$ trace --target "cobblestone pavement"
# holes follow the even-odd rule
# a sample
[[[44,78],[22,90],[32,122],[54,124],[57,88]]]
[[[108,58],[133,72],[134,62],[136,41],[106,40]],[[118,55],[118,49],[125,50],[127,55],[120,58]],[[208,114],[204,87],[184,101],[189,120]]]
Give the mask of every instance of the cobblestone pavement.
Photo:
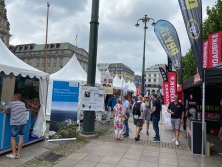
[[[106,149],[110,146],[111,151],[120,150],[116,147],[121,146],[127,146],[128,151],[132,148],[143,148],[144,154],[149,153],[145,150],[159,150],[159,160],[157,164],[161,164],[162,159],[161,155],[166,154],[163,152],[167,152],[173,156],[177,156],[178,160],[178,164],[180,163],[179,160],[184,161],[184,159],[189,157],[195,161],[194,167],[198,166],[201,160],[200,156],[196,156],[191,154],[187,145],[187,141],[183,132],[181,135],[180,140],[180,145],[178,148],[174,143],[170,142],[173,136],[172,129],[164,130],[160,121],[160,125],[161,143],[153,143],[152,140],[154,133],[151,125],[149,130],[150,134],[149,137],[146,133],[145,124],[141,134],[141,140],[136,142],[134,141],[135,133],[135,128],[131,119],[129,122],[129,126],[132,132],[129,137],[125,138],[121,141],[115,140],[114,135],[113,124],[113,120],[108,124],[102,125],[97,122],[96,121],[95,130],[100,136],[96,139],[78,139],[75,141],[44,142],[40,142],[26,147],[23,150],[21,158],[16,160],[6,159],[4,155],[0,155],[0,167],[11,167],[15,166],[20,167],[50,167],[54,166],[59,167],[69,167],[83,163],[89,162],[84,160],[88,158],[88,156],[93,156],[92,153],[88,152],[87,148],[92,149],[89,151],[92,151],[96,145],[96,147],[101,145],[102,152],[96,152],[96,155],[100,154],[104,152],[104,156],[106,155],[105,152],[109,154]],[[222,157],[218,153],[222,147],[220,141],[215,137],[209,137],[207,139],[216,145],[211,147],[211,157],[205,157],[206,166],[214,167],[222,166]],[[117,165],[104,164],[105,160],[102,160],[93,166],[119,166]],[[49,153],[57,156],[61,155],[60,157],[53,159],[53,157],[48,158],[46,157]],[[76,159],[77,154],[86,155],[81,159]],[[144,164],[146,166],[144,163],[145,159],[137,162],[139,167],[139,164]],[[124,162],[124,157],[128,155],[127,150],[123,157],[122,157]],[[89,163],[89,166],[85,164],[88,167],[95,163]],[[155,164],[150,163],[151,167]],[[141,153],[141,158],[143,157],[143,153]],[[179,154],[184,154],[184,157],[183,157]],[[192,166],[193,161],[192,163],[188,166]],[[118,162],[121,163],[122,159]],[[167,165],[173,167],[173,166],[174,165]],[[75,163],[72,163],[74,159]],[[177,165],[182,167],[183,165]]]

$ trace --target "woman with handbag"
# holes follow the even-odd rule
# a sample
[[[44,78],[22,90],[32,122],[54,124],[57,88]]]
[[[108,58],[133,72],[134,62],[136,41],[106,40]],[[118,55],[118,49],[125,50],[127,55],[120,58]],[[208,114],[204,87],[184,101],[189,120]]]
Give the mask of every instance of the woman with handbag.
[[[123,129],[123,122],[125,117],[124,112],[122,109],[121,101],[118,99],[117,98],[117,103],[114,107],[114,113],[115,111],[114,118],[114,127],[116,140],[122,140],[121,137]]]
[[[151,116],[150,111],[151,107],[150,104],[150,100],[147,94],[146,96],[145,94],[144,99],[144,103],[143,107],[145,107],[142,109],[146,111],[146,115],[145,118],[147,126],[146,130],[146,134],[149,135],[149,131],[148,133],[149,129],[149,127]]]
[[[220,100],[221,110],[219,118],[220,130],[218,136],[221,141],[222,139],[222,99]],[[220,154],[221,155],[222,155],[222,151],[218,153]]]

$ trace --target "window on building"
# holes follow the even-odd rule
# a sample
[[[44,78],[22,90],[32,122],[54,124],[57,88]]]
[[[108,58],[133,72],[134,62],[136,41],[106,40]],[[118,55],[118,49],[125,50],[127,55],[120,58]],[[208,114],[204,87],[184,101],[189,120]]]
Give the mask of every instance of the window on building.
[[[156,79],[154,79],[154,82],[156,82]]]
[[[156,77],[156,74],[154,74],[154,77]]]
[[[148,79],[148,82],[151,82],[151,79]]]
[[[151,77],[151,74],[147,75],[150,77]]]

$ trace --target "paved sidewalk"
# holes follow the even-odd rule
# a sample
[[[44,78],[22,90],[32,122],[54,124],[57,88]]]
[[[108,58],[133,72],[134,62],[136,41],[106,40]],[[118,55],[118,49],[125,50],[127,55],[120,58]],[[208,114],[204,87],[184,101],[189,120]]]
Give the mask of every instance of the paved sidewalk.
[[[59,167],[132,167],[148,166],[151,167],[200,167],[201,156],[191,154],[187,145],[187,140],[184,133],[181,133],[180,138],[180,147],[177,146],[171,141],[173,137],[173,132],[171,129],[165,130],[163,129],[162,122],[160,122],[160,129],[161,143],[153,143],[152,141],[154,134],[151,123],[150,126],[150,135],[146,135],[146,126],[144,125],[141,135],[141,140],[137,142],[134,141],[135,133],[135,128],[131,117],[129,122],[129,126],[132,132],[128,138],[125,138],[121,141],[115,140],[112,121],[109,125],[100,125],[96,128],[102,131],[107,131],[105,134],[94,140],[89,140],[88,144],[82,141],[78,142],[71,142],[73,141],[65,142],[64,141],[58,142],[41,142],[25,147],[22,153],[22,157],[19,159],[13,160],[5,158],[5,155],[0,155],[0,167],[11,167],[15,166],[26,167],[41,167],[45,166],[50,167],[52,166]],[[222,156],[219,155],[218,152],[213,150],[211,157],[205,157],[205,167],[222,167]],[[42,158],[48,152],[60,153],[64,156],[54,162],[42,161]]]

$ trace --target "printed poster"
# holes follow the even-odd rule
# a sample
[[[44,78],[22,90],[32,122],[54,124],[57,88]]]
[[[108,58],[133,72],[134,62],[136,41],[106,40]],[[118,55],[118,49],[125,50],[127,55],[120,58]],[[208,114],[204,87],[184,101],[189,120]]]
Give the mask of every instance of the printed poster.
[[[169,105],[162,105],[162,116],[164,124],[164,127],[168,126],[166,127],[172,127],[171,120],[171,114],[167,112],[168,106]]]
[[[105,91],[105,94],[113,94],[113,74],[111,74],[108,72],[101,72],[101,83]]]
[[[100,89],[96,87],[83,86],[81,92],[81,101],[80,108],[81,110],[94,111],[103,111],[104,109],[104,89]]]
[[[49,132],[49,142],[51,138],[52,139],[58,139],[71,138],[75,138],[76,134],[74,126],[76,126],[77,118],[78,106],[79,88],[79,84],[80,83],[76,82],[75,82],[53,81],[52,94],[51,110],[51,114]]]

